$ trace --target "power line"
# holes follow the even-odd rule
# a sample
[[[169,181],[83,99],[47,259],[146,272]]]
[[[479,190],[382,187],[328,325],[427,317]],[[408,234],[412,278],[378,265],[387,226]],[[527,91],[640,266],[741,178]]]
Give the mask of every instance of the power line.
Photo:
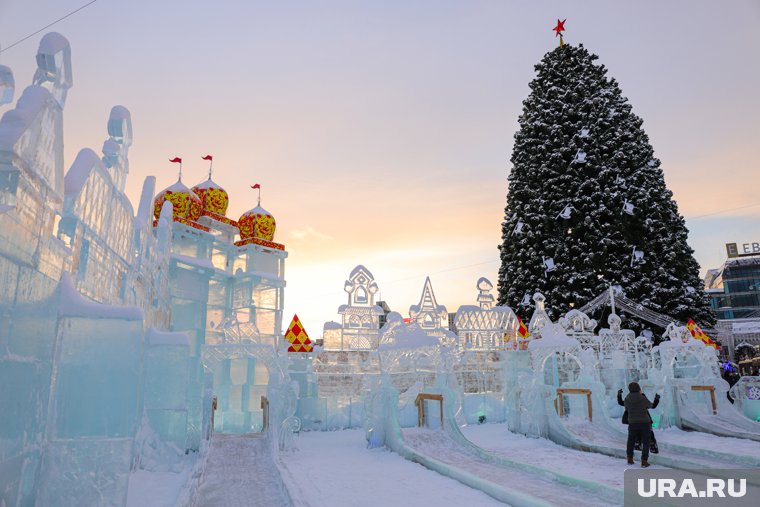
[[[739,207],[721,210],[710,213],[692,217],[687,217],[686,220],[693,220],[711,216],[727,212],[740,210],[745,209],[752,207],[759,206],[760,202],[751,204]]]
[[[89,6],[96,2],[98,0],[92,0],[84,5],[72,11],[60,18],[45,26],[31,34],[17,41],[5,48],[0,48],[0,53],[4,52],[23,42],[58,23],[63,20],[67,18]]]

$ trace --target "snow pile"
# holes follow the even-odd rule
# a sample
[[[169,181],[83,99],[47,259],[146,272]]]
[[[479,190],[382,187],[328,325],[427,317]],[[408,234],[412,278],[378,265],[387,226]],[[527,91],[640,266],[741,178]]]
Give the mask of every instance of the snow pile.
[[[386,342],[379,345],[378,350],[393,350],[426,347],[436,347],[438,344],[438,338],[428,334],[420,329],[416,326],[411,325],[407,327],[399,329],[396,333],[394,342],[390,343]]]
[[[528,345],[529,349],[546,348],[569,348],[579,346],[578,340],[568,337],[562,328],[557,324],[548,324],[541,329],[541,338],[532,340],[531,339]]]
[[[142,310],[136,307],[122,306],[116,306],[101,304],[87,299],[78,293],[74,286],[71,276],[68,272],[64,272],[59,283],[59,289],[60,303],[59,312],[61,316],[78,317],[82,317],[94,319],[111,319],[134,320],[143,320],[143,315]]]

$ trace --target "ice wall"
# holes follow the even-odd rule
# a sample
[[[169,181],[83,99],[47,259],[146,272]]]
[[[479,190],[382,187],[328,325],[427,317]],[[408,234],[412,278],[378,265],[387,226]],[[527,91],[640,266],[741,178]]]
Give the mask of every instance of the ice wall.
[[[0,505],[125,505],[128,472],[137,464],[146,464],[149,452],[137,437],[152,433],[151,450],[172,450],[175,456],[201,448],[201,440],[210,438],[211,402],[210,378],[197,357],[190,359],[187,336],[151,331],[145,339],[146,328],[166,329],[170,322],[169,260],[171,249],[171,207],[155,228],[151,217],[155,178],[146,178],[137,217],[123,191],[132,136],[130,112],[120,105],[111,109],[102,157],[87,149],[81,150],[64,178],[63,164],[63,108],[72,80],[69,43],[57,33],[43,36],[36,58],[38,66],[33,85],[26,88],[13,109],[0,119],[0,403],[4,411],[0,421]],[[159,458],[170,465],[171,455],[164,452]],[[1,86],[8,86],[8,77],[0,76]]]

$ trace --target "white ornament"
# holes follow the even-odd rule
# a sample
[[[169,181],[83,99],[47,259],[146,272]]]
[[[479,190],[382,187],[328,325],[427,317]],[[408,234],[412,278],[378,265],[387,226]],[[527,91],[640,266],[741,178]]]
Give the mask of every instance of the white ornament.
[[[568,219],[572,218],[571,217],[572,211],[574,208],[569,204],[568,203],[558,215],[557,218]]]

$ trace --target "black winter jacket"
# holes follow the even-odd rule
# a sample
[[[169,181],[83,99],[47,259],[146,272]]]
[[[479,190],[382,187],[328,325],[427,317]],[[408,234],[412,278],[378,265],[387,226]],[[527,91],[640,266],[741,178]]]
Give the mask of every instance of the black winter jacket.
[[[625,408],[628,412],[628,416],[629,424],[643,423],[647,423],[651,422],[651,418],[647,410],[654,407],[653,403],[641,392],[631,393],[629,392],[624,401]]]

